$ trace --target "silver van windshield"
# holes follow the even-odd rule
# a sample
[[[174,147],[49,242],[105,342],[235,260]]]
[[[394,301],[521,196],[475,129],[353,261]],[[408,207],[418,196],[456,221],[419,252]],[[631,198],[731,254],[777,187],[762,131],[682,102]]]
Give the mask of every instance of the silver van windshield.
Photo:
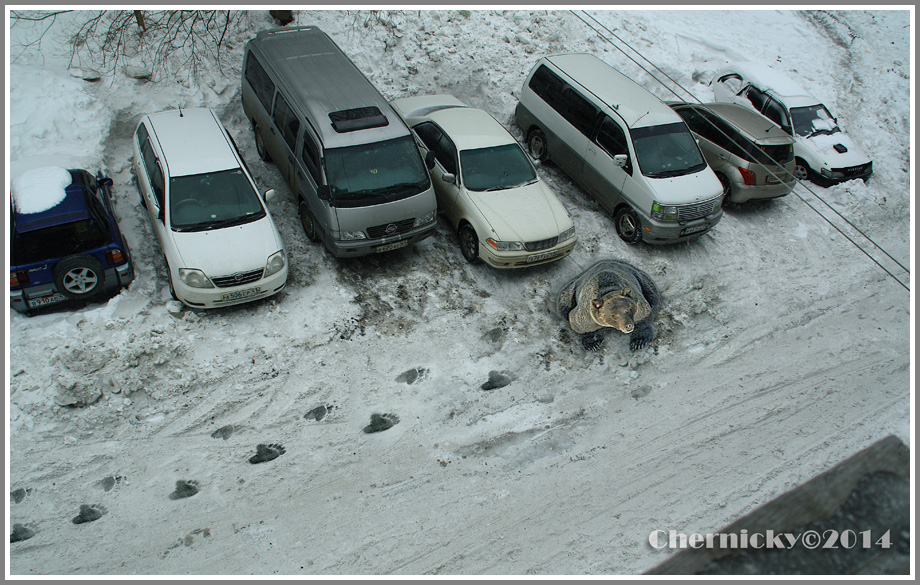
[[[706,168],[706,163],[694,138],[683,122],[667,124],[631,129],[631,136],[635,147],[638,164],[642,174],[650,178],[668,178],[698,172]]]
[[[325,154],[327,180],[332,196],[337,203],[377,196],[390,200],[417,194],[427,189],[430,183],[416,144],[410,135],[396,139],[327,150]]]

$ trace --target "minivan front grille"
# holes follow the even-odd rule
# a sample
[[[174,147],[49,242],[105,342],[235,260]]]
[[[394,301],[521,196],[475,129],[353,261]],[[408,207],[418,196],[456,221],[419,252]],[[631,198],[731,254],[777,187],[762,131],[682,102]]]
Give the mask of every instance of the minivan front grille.
[[[549,239],[539,241],[527,242],[524,243],[526,250],[531,252],[544,250],[551,248],[557,244],[558,237],[554,237]]]
[[[377,239],[401,234],[410,230],[414,227],[415,218],[411,218],[405,220],[376,226],[367,228],[367,236],[372,239]]]
[[[226,276],[212,278],[212,282],[218,287],[224,288],[242,285],[261,280],[264,268],[251,271],[238,273]]]
[[[697,203],[677,206],[678,218],[679,222],[691,221],[703,217],[710,215],[715,210],[719,203],[720,196],[709,200]]]

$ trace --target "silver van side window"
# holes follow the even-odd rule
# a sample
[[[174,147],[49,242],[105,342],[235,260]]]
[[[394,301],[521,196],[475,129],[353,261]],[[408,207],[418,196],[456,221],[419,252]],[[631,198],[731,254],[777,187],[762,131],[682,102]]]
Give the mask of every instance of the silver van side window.
[[[281,131],[283,138],[290,148],[294,153],[298,130],[300,126],[300,122],[289,106],[280,91],[276,99],[275,108],[273,115],[273,119],[277,128]]]
[[[621,127],[609,117],[605,116],[597,135],[596,143],[608,153],[611,157],[621,154],[626,154],[629,158],[628,140],[625,133]],[[628,163],[623,167],[626,172],[631,175],[632,171],[631,156]]]
[[[316,185],[322,184],[320,168],[320,162],[319,149],[310,133],[305,131],[303,135],[303,146],[301,154],[302,159],[313,179]]]
[[[533,75],[530,82],[530,88],[550,106],[584,135],[590,137],[594,131],[600,110],[551,70],[542,64]]]
[[[256,58],[252,53],[248,53],[246,58],[245,71],[245,75],[260,101],[267,111],[271,111],[272,104],[272,100],[275,90],[275,85]]]

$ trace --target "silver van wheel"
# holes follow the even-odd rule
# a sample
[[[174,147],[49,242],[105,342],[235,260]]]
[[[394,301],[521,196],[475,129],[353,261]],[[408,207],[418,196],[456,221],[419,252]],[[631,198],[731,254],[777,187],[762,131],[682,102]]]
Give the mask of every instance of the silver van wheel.
[[[615,225],[617,233],[622,240],[630,244],[638,243],[641,239],[641,224],[637,214],[631,207],[622,207],[616,212],[615,219]]]
[[[272,159],[271,158],[266,148],[261,130],[257,123],[253,125],[254,132],[254,138],[257,152],[261,160],[268,162]]]
[[[314,242],[318,241],[319,238],[316,230],[315,219],[309,209],[308,205],[302,198],[299,207],[301,222],[305,233],[309,241]]]

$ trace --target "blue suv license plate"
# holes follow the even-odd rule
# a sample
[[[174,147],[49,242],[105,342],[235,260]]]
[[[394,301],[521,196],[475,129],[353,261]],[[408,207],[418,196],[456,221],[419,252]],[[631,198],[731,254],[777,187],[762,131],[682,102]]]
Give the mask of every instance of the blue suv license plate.
[[[53,294],[38,298],[28,300],[28,304],[30,308],[34,308],[59,302],[66,300],[66,297],[60,293],[53,293]]]

